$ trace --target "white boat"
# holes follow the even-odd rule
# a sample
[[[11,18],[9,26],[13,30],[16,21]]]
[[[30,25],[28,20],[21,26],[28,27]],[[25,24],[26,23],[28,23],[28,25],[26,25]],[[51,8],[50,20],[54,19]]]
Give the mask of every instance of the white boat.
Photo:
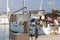
[[[8,14],[0,14],[0,40],[5,40],[9,39],[9,19],[7,15]]]

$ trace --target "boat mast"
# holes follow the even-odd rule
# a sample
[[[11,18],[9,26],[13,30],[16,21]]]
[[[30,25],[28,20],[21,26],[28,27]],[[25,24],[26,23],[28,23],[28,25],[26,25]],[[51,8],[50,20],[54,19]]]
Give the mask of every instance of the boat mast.
[[[40,5],[39,11],[40,10],[42,10],[43,0],[41,0]],[[39,14],[42,14],[42,11],[40,11]]]
[[[22,3],[23,8],[25,7],[25,0],[23,0]],[[24,11],[26,10],[23,9],[23,13],[24,15]]]
[[[54,1],[55,0],[52,0],[52,9],[55,9],[54,4],[55,4]]]
[[[8,0],[7,1],[7,16],[9,11],[10,12],[8,4]]]
[[[22,3],[22,5],[24,9],[23,10],[23,15],[25,12],[29,12],[27,10],[27,8],[25,4],[26,0],[23,0]]]
[[[23,6],[24,8],[25,6],[25,0],[23,0],[22,4]]]
[[[43,0],[41,0],[40,6],[40,10],[42,10]]]

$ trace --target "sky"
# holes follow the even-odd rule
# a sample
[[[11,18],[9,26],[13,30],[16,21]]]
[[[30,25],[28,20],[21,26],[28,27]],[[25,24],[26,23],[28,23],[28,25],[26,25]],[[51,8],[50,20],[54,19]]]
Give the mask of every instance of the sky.
[[[29,10],[39,10],[40,6],[40,4],[41,0],[25,0],[25,5],[28,9]],[[23,0],[9,0],[9,7],[10,11],[15,11],[22,8],[22,4]],[[42,8],[46,10],[48,12],[50,12],[52,8],[52,5],[50,3],[53,1],[51,0],[43,0],[43,3]],[[7,2],[6,1],[8,0],[0,0],[0,12],[6,12],[7,7],[6,6]],[[60,0],[54,0],[54,8],[56,9],[60,9]]]

